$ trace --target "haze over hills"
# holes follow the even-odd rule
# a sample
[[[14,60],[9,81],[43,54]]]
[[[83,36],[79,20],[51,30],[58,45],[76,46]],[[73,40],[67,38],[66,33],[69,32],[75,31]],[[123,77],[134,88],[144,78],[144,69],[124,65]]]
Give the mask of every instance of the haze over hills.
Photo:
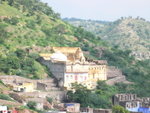
[[[64,19],[64,20],[69,22],[69,23],[74,25],[76,26],[80,26],[86,30],[92,32],[98,36],[102,39],[107,41],[108,42],[113,46],[117,46],[122,49],[125,50],[131,50],[133,55],[137,58],[140,59],[149,59],[150,57],[150,22],[149,22],[142,18],[136,17],[138,18],[134,18],[130,17],[128,18],[123,18],[113,22],[105,22],[88,20],[72,19]]]

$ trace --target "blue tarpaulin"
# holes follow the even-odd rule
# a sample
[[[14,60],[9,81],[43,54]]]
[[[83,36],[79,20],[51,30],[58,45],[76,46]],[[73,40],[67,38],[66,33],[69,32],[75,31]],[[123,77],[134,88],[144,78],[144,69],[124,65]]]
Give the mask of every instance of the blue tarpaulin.
[[[141,106],[138,110],[138,112],[146,113],[150,113],[150,108],[141,108]]]
[[[74,104],[65,104],[65,106],[74,106]]]

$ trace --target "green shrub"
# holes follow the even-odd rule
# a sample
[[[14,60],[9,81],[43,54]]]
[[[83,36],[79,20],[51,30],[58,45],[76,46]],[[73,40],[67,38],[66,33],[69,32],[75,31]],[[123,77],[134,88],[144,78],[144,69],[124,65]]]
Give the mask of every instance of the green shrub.
[[[53,99],[49,97],[46,98],[49,103],[52,103],[53,101]]]
[[[27,104],[27,106],[31,109],[36,109],[36,107],[37,103],[33,101],[29,101]]]
[[[31,29],[35,29],[36,24],[35,23],[33,20],[28,20],[26,24],[27,27]]]
[[[12,100],[9,96],[4,94],[0,94],[0,99],[12,101]]]
[[[19,21],[20,20],[16,17],[12,17],[10,20],[10,22],[12,25],[16,25]]]
[[[126,110],[126,109],[121,106],[117,105],[118,106],[113,106],[112,111],[114,113],[130,113],[130,112]]]

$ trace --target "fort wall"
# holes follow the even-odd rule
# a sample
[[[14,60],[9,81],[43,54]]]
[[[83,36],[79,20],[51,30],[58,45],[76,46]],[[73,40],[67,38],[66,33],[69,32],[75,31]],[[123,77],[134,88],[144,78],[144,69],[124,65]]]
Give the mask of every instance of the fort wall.
[[[44,98],[49,97],[53,99],[55,101],[64,101],[62,100],[66,99],[66,93],[68,92],[62,91],[52,91],[48,92],[27,92],[19,93],[17,94],[26,98]]]
[[[116,77],[115,77],[106,81],[107,84],[109,85],[113,85],[117,83],[124,82],[126,81],[126,77],[124,76],[118,76]]]
[[[109,79],[119,76],[122,76],[122,71],[119,69],[113,66],[108,66],[107,77]]]

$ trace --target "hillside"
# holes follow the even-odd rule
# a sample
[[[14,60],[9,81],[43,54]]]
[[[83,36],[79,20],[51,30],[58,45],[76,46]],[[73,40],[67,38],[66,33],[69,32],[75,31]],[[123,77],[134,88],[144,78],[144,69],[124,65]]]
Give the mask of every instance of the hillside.
[[[40,46],[44,47],[49,46],[79,46],[84,50],[86,50],[93,51],[93,47],[97,45],[101,45],[102,46],[106,44],[102,41],[97,42],[97,37],[96,37],[92,34],[83,30],[84,29],[74,27],[64,22],[60,19],[59,14],[55,13],[47,4],[40,2],[35,1],[37,0],[30,0],[26,1],[14,0],[12,4],[8,3],[11,1],[4,1],[0,6],[0,33],[1,31],[0,38],[0,55],[1,59],[0,60],[1,64],[0,68],[1,74],[6,74],[10,75],[15,74],[24,76],[32,78],[41,78],[45,77],[49,75],[46,71],[46,67],[43,66],[36,60],[38,56],[36,53],[32,54],[29,54],[23,49],[28,47],[29,48],[33,46]]]
[[[64,22],[60,19],[59,14],[55,13],[52,9],[45,4],[40,2],[36,2],[36,0],[34,0],[28,5],[29,0],[27,2],[18,0],[14,0],[13,6],[8,5],[5,1],[3,3],[0,8],[0,19],[1,17],[0,29],[3,34],[1,34],[1,42],[1,46],[4,50],[2,52],[6,53],[5,49],[8,49],[13,51],[17,48],[23,47],[26,46],[35,46],[33,45],[40,46],[80,46],[84,49],[86,44],[86,47],[92,46],[99,45],[105,46],[105,43],[102,41],[97,42],[97,37],[96,37],[92,34],[88,32],[87,32],[80,28],[74,27]],[[80,42],[83,41],[82,43]]]
[[[120,84],[110,87],[102,88],[103,90],[99,89],[97,98],[95,98],[95,95],[91,96],[96,99],[100,97],[102,99],[102,103],[107,103],[105,107],[110,107],[111,105],[110,101],[113,94],[116,93],[135,93],[141,96],[150,96],[150,90],[149,86],[150,76],[150,60],[142,61],[138,61],[133,58],[135,57],[130,56],[130,51],[126,50],[122,51],[116,47],[112,47],[106,42],[100,39],[105,36],[105,39],[107,39],[106,35],[111,36],[111,31],[114,32],[117,25],[126,20],[120,20],[116,22],[112,23],[102,22],[98,22],[102,28],[102,30],[99,37],[98,37],[87,31],[86,31],[80,27],[75,27],[65,22],[60,19],[60,15],[54,12],[51,7],[47,6],[48,5],[37,0],[4,0],[0,5],[0,75],[17,75],[33,79],[38,79],[45,78],[52,75],[48,72],[47,68],[38,62],[39,57],[37,52],[29,53],[25,48],[39,47],[56,46],[62,46],[81,47],[84,51],[86,57],[90,57],[92,59],[98,59],[107,60],[109,65],[117,67],[123,71],[123,74],[128,78],[126,79],[135,83],[131,85]],[[96,107],[102,107],[98,104]],[[142,19],[138,21],[143,21]],[[93,108],[95,104],[94,101]],[[105,90],[105,93],[102,91]]]
[[[107,41],[112,46],[118,47],[124,50],[131,50],[132,52],[131,54],[137,58],[141,60],[142,59],[149,59],[150,57],[150,22],[148,22],[141,18],[137,18],[135,19],[131,17],[127,18],[123,18],[113,22],[102,23],[96,22],[98,21],[79,20],[65,19],[65,21],[67,21],[72,24],[76,26],[81,26],[87,30],[94,33],[102,39]]]

